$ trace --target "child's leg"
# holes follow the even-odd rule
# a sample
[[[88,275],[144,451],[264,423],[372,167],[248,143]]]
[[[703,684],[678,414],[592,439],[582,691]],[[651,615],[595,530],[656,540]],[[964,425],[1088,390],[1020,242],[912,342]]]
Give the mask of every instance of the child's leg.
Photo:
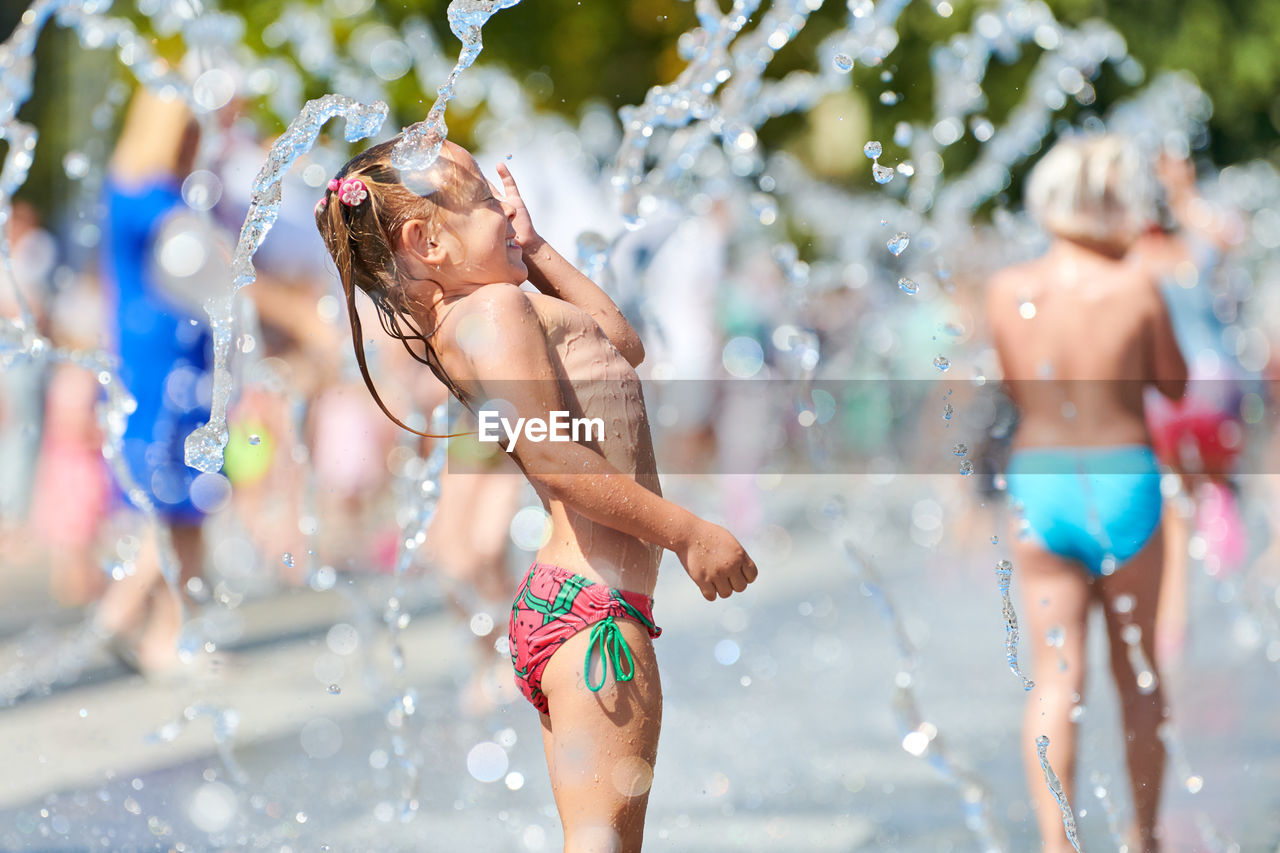
[[[1166,754],[1157,730],[1166,712],[1155,654],[1156,616],[1160,593],[1163,552],[1163,538],[1158,530],[1145,548],[1111,576],[1100,580],[1100,587],[1106,606],[1106,619],[1110,645],[1111,669],[1121,703],[1128,767],[1132,787],[1137,826],[1142,842],[1141,853],[1155,853],[1159,848],[1154,836]],[[1131,623],[1141,629],[1141,647],[1157,679],[1155,689],[1145,696],[1139,688],[1122,635],[1123,628]],[[1132,597],[1132,611],[1126,614],[1117,613],[1114,604],[1120,596]]]
[[[565,853],[640,853],[645,814],[661,723],[662,703],[661,686],[651,640],[643,626],[620,618],[618,624],[634,658],[634,679],[619,683],[611,666],[602,689],[593,694],[584,682],[584,660],[591,630],[583,630],[564,643],[547,664],[540,684],[549,702],[550,714],[543,716],[544,745],[554,793],[565,834]]]
[[[1021,590],[1021,608],[1026,634],[1025,648],[1032,650],[1033,659],[1030,676],[1036,685],[1027,697],[1022,736],[1025,769],[1044,850],[1062,853],[1071,850],[1063,826],[1060,809],[1048,787],[1038,757],[1036,739],[1043,734],[1049,738],[1048,758],[1070,803],[1074,803],[1076,727],[1070,716],[1084,689],[1086,667],[1085,640],[1088,610],[1091,598],[1088,580],[1081,566],[1028,542],[1019,542],[1014,545],[1015,571]],[[1046,641],[1054,628],[1063,631],[1062,648],[1051,648]]]
[[[1188,567],[1189,557],[1188,545],[1191,534],[1191,507],[1183,507],[1191,499],[1180,494],[1165,501],[1162,519],[1164,550],[1163,580],[1158,604],[1155,637],[1158,661],[1162,664],[1173,664],[1180,658],[1185,645],[1187,626]]]

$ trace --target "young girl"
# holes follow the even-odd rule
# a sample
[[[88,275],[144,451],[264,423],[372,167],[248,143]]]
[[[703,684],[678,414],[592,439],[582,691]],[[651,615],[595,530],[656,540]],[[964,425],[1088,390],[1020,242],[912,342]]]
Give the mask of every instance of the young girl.
[[[1148,221],[1149,174],[1133,148],[1114,136],[1063,140],[1032,171],[1026,205],[1055,239],[1040,259],[1002,271],[989,285],[988,317],[1006,383],[1022,415],[1007,475],[1009,495],[1020,508],[1023,528],[1013,547],[1029,634],[1037,650],[1023,733],[1024,757],[1045,851],[1070,852],[1058,807],[1043,778],[1035,739],[1049,736],[1048,757],[1070,798],[1075,777],[1075,706],[1083,702],[1087,616],[1092,600],[1103,603],[1110,644],[1110,667],[1121,700],[1127,759],[1142,853],[1158,851],[1155,829],[1165,753],[1156,731],[1166,713],[1157,672],[1135,673],[1124,636],[1137,626],[1146,660],[1154,660],[1154,628],[1162,565],[1160,475],[1143,415],[1143,390],[1150,385],[1169,398],[1181,397],[1187,375],[1159,289],[1145,268],[1126,259],[1127,250]],[[1044,647],[1059,644],[1059,655]]]
[[[652,596],[662,549],[673,550],[708,601],[743,590],[757,575],[756,567],[732,534],[661,498],[644,400],[634,368],[644,357],[639,337],[607,295],[538,237],[510,172],[499,166],[506,197],[501,199],[468,152],[449,142],[428,172],[405,176],[412,192],[389,162],[394,138],[357,155],[336,176],[316,208],[316,220],[338,270],[346,296],[356,353],[370,391],[389,418],[365,367],[355,289],[372,298],[384,328],[434,371],[458,400],[474,411],[498,410],[512,422],[568,411],[573,418],[602,418],[604,440],[553,442],[522,437],[509,449],[541,497],[552,521],[551,535],[518,589],[510,621],[510,646],[518,687],[542,715],[544,747],[568,851],[639,851],[660,726],[661,690],[651,640],[661,633],[653,621]],[[516,286],[527,279],[540,291],[532,294]]]

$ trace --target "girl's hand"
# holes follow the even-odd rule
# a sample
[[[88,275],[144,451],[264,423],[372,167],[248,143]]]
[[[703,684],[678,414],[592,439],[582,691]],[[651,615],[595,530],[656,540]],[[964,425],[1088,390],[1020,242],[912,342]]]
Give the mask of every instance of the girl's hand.
[[[691,578],[708,601],[714,601],[718,597],[727,598],[734,592],[742,592],[758,575],[757,568],[742,546],[730,532],[720,526],[704,521],[697,527],[686,546],[676,552]]]
[[[502,182],[505,196],[502,200],[503,205],[513,212],[512,224],[518,241],[525,254],[535,251],[541,239],[535,230],[529,213],[524,203],[512,174],[504,163],[498,163],[497,170]]]

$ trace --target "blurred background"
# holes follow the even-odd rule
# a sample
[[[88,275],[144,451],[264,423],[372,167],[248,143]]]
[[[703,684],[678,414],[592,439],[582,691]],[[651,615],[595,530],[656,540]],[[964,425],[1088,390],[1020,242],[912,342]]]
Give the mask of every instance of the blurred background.
[[[450,134],[488,168],[507,157],[542,234],[610,291],[641,330],[649,356],[642,371],[668,495],[742,537],[763,573],[747,595],[709,606],[669,559],[657,591],[667,718],[651,801],[648,847],[675,850],[1029,850],[1038,842],[1018,750],[1023,689],[1007,668],[996,563],[1011,554],[1002,472],[1014,419],[983,315],[991,273],[1041,253],[1048,243],[1021,203],[1028,171],[1058,137],[1112,130],[1166,163],[1161,224],[1214,245],[1213,261],[1171,267],[1169,287],[1192,294],[1174,325],[1207,407],[1202,425],[1164,447],[1166,581],[1155,655],[1174,716],[1161,734],[1171,755],[1162,821],[1166,851],[1280,851],[1280,762],[1272,710],[1280,699],[1280,574],[1275,556],[1274,394],[1280,204],[1280,3],[1219,0],[1029,2],[765,0],[735,26],[727,0],[528,0],[494,15],[446,113]],[[311,216],[326,183],[365,142],[347,143],[336,120],[290,153],[279,215],[254,256],[258,279],[237,295],[231,323],[229,446],[216,474],[183,465],[183,439],[208,419],[213,396],[207,299],[228,293],[232,256],[270,148],[310,100],[333,92],[390,108],[376,139],[423,118],[459,51],[442,2],[180,0],[11,2],[0,8],[0,120],[6,145],[0,188],[11,273],[0,285],[0,633],[0,850],[557,850],[561,842],[533,715],[514,694],[503,646],[510,590],[548,533],[546,513],[511,464],[471,442],[434,445],[397,430],[373,405],[356,368],[342,293]],[[1074,805],[1085,849],[1127,849],[1123,747],[1100,624],[1095,619]],[[446,394],[364,315],[373,378],[393,411],[422,428]],[[1054,655],[1052,637],[1022,637],[1023,656]]]

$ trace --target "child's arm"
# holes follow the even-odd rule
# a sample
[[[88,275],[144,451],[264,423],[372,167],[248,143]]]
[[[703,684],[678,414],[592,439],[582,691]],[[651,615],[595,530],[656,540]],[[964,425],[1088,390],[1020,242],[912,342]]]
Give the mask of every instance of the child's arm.
[[[737,540],[725,529],[701,519],[640,485],[634,478],[618,470],[596,451],[577,443],[517,440],[512,456],[538,490],[593,521],[673,551],[708,601],[742,590],[757,576],[756,567]],[[451,376],[462,385],[479,385],[483,391],[476,398],[500,397],[513,407],[518,417],[549,419],[549,412],[567,410],[548,354],[542,326],[527,296],[516,287],[491,285],[476,296],[477,311],[490,325],[503,347],[484,347],[466,355],[465,371],[455,362],[450,365]]]
[[[1151,342],[1149,375],[1153,384],[1161,394],[1170,399],[1177,400],[1183,396],[1188,378],[1188,369],[1174,332],[1166,303],[1157,283],[1153,279],[1147,294],[1151,308]]]
[[[183,138],[192,119],[186,104],[177,98],[165,99],[141,87],[130,104],[122,130],[111,159],[109,169],[113,178],[124,183],[137,183],[158,176],[171,176],[177,171]]]
[[[614,345],[633,367],[643,362],[644,350],[638,335],[614,302],[602,289],[577,269],[536,233],[512,175],[505,164],[499,164],[498,169],[505,191],[505,204],[516,211],[513,223],[529,273],[529,281],[540,291],[576,305],[589,313]]]

